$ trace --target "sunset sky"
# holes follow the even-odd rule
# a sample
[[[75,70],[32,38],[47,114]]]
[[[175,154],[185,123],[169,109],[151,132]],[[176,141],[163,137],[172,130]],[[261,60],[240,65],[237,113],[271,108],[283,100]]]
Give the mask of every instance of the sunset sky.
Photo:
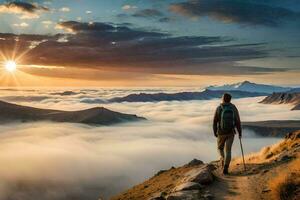
[[[284,85],[299,85],[300,69],[300,5],[299,0],[144,0],[50,0],[7,1],[0,0],[0,63],[1,67],[0,76],[0,86],[104,86],[204,86],[212,84],[220,84],[245,80]],[[6,68],[8,60],[16,63],[17,69],[11,71]]]

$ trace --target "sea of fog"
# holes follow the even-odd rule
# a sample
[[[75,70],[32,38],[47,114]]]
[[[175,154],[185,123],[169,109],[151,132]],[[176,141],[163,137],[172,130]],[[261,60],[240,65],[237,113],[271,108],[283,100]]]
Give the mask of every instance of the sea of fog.
[[[0,199],[28,200],[41,199],[45,200],[68,199],[106,199],[139,183],[152,176],[159,170],[182,165],[195,158],[208,162],[218,158],[215,139],[212,132],[212,118],[216,107],[221,100],[143,103],[130,103],[96,104],[97,100],[141,92],[157,92],[166,91],[166,89],[130,89],[74,89],[72,94],[64,95],[63,90],[51,89],[6,90],[0,90],[0,99],[24,105],[28,105],[36,107],[69,110],[76,110],[98,106],[102,106],[117,111],[139,115],[147,118],[147,121],[129,123],[110,126],[91,126],[80,124],[43,122],[31,123],[13,123],[0,125]],[[242,121],[251,121],[279,119],[300,119],[300,111],[290,111],[290,105],[266,105],[258,103],[263,97],[255,98],[234,99],[233,101],[239,109]],[[244,145],[245,153],[258,151],[261,147],[275,143],[279,139],[257,137],[254,132],[244,131]],[[239,142],[235,139],[233,147],[233,156],[240,156]],[[173,92],[178,90],[174,89],[166,92]]]

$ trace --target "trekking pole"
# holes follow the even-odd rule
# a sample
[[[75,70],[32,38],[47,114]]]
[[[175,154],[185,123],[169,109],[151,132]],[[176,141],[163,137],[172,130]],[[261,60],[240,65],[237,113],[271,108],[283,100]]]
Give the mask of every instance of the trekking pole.
[[[244,171],[246,171],[246,167],[245,163],[244,156],[243,148],[241,138],[239,138],[240,142],[240,145],[243,159]]]

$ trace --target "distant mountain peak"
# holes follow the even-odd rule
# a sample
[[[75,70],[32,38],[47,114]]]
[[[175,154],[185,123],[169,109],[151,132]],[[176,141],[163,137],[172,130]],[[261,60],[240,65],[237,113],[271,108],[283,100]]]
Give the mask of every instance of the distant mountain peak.
[[[273,85],[262,84],[258,83],[254,83],[247,80],[244,80],[246,81],[230,84],[226,84],[222,86],[210,86],[205,89],[214,90],[223,90],[232,91],[236,90],[248,92],[253,92],[266,93],[270,94],[274,92],[285,92],[290,90],[293,88],[288,87],[284,87]]]
[[[241,85],[254,84],[256,85],[256,83],[251,82],[246,80],[246,81],[241,82]]]

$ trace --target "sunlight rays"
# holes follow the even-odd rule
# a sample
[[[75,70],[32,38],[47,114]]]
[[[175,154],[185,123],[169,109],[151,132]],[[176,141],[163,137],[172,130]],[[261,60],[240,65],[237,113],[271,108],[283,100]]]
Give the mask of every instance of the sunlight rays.
[[[14,43],[13,48],[9,49],[5,49],[5,47],[0,49],[0,65],[2,69],[1,71],[0,80],[1,85],[20,87],[21,85],[19,80],[18,79],[19,76],[24,77],[29,77],[25,75],[27,74],[18,69],[18,64],[22,62],[23,58],[34,48],[27,47],[21,48],[21,43],[18,37],[17,37],[13,39]]]

